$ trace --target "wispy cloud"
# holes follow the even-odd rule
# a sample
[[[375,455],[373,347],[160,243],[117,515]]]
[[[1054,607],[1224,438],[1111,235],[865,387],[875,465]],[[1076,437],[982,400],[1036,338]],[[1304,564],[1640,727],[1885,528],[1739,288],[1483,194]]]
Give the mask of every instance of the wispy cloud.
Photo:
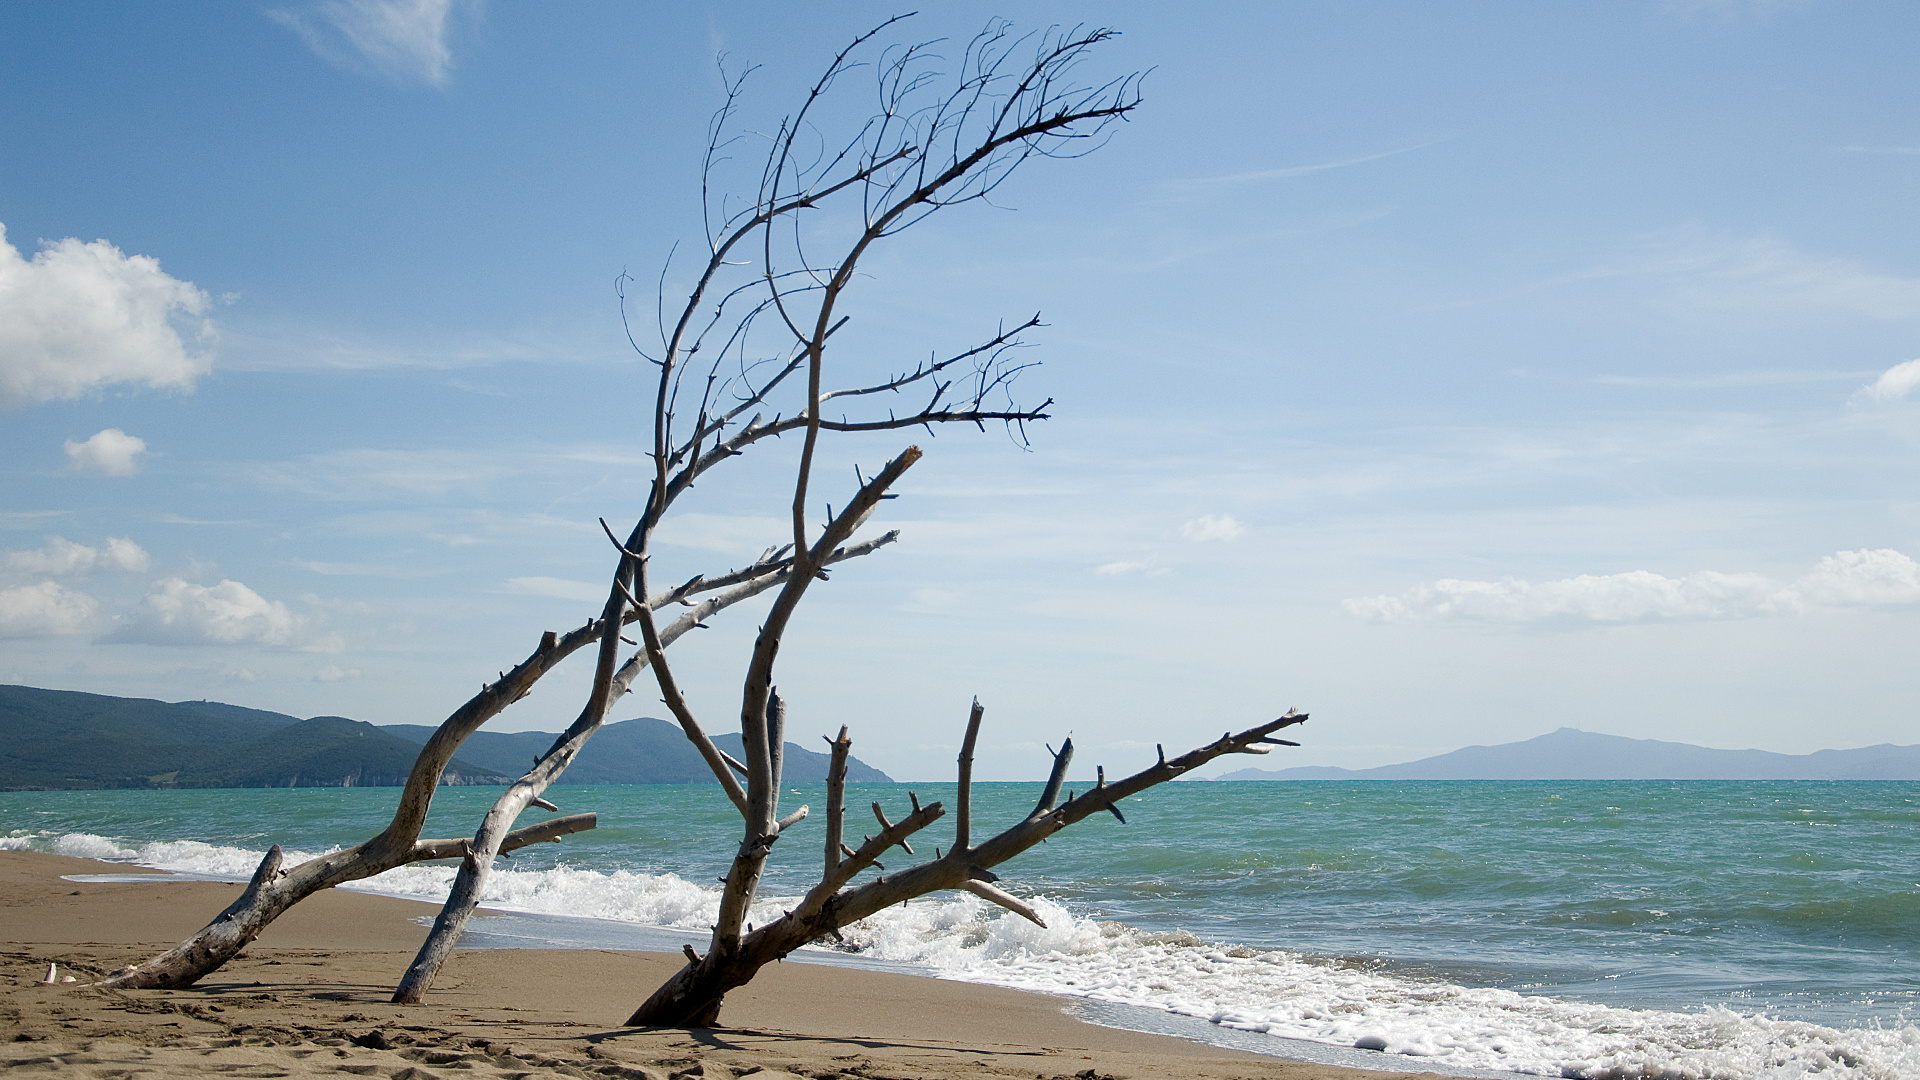
[[[1395,596],[1386,595],[1344,600],[1341,605],[1353,616],[1375,622],[1458,621],[1517,624],[1611,624],[1669,620],[1719,620],[1798,614],[1812,607],[1856,608],[1920,604],[1920,563],[1893,549],[1843,551],[1823,559],[1805,576],[1786,583],[1759,574],[1704,571],[1674,579],[1643,570],[1611,575],[1586,575],[1536,584],[1512,578],[1495,581],[1443,579]]]
[[[1703,16],[1715,18],[1725,23],[1748,22],[1766,22],[1781,14],[1807,10],[1816,4],[1817,0],[1666,0],[1665,7],[1673,13],[1685,16]]]
[[[1783,310],[1833,312],[1887,321],[1920,320],[1920,279],[1883,272],[1859,259],[1811,252],[1772,237],[1736,236],[1691,226],[1654,232],[1589,265],[1497,292],[1432,307],[1436,310],[1478,307],[1609,282],[1645,289],[1651,302],[1691,316],[1707,312],[1769,315]]]
[[[1856,259],[1808,252],[1770,237],[1736,238],[1685,231],[1656,240],[1639,260],[1629,260],[1618,270],[1663,278],[1681,286],[1689,302],[1743,308],[1789,304],[1799,307],[1840,311],[1887,321],[1920,318],[1920,279],[1881,272]]]
[[[1248,171],[1209,177],[1201,177],[1170,181],[1166,186],[1178,190],[1195,191],[1298,177],[1328,171],[1352,167],[1411,153],[1435,145],[1438,139],[1376,153],[1328,161]]]
[[[1183,538],[1196,542],[1214,542],[1235,540],[1246,533],[1245,526],[1228,514],[1208,514],[1186,522],[1181,526],[1180,533]]]
[[[1094,571],[1096,575],[1114,577],[1139,574],[1149,577],[1165,576],[1171,573],[1171,568],[1159,566],[1152,560],[1146,561],[1119,561],[1106,563],[1096,567]]]
[[[543,576],[512,577],[506,581],[505,592],[589,602],[606,600],[608,585],[575,580]]]
[[[364,64],[397,81],[417,80],[439,88],[447,84],[454,62],[447,41],[450,18],[456,6],[453,0],[324,0],[309,7],[271,11],[268,15],[301,36],[311,50],[331,63],[350,68]]]
[[[656,536],[656,543],[711,551],[741,559],[754,557],[769,547],[785,543],[791,536],[792,524],[773,517],[720,515],[699,513],[679,513],[664,519]]]
[[[418,578],[432,576],[443,571],[430,567],[406,567],[382,564],[311,561],[303,561],[298,564],[315,573],[327,576],[387,578]]]
[[[141,383],[158,388],[190,389],[197,378],[210,370],[213,324],[204,317],[212,301],[204,291],[164,273],[155,257],[125,254],[104,239],[85,244],[73,237],[48,243],[29,261],[7,241],[4,223],[0,223],[0,409],[76,398],[114,384]]]
[[[376,336],[290,320],[236,318],[223,323],[221,330],[221,367],[229,371],[360,371],[401,368],[454,372],[468,369],[539,363],[590,364],[625,363],[633,357],[599,336],[584,331],[576,334],[527,329],[496,333],[455,333],[430,337]],[[448,384],[471,393],[494,394],[499,389],[457,381]]]
[[[455,492],[479,493],[502,481],[527,473],[541,454],[520,455],[441,449],[411,450],[350,449],[311,455],[290,461],[249,463],[239,469],[258,483],[277,489],[298,491],[318,498],[359,501],[388,499],[401,496],[442,495]]]
[[[1633,387],[1666,388],[1729,388],[1749,386],[1767,386],[1854,381],[1871,372],[1849,371],[1744,371],[1695,376],[1634,375],[1602,375],[1590,379],[1594,384]]]
[[[33,550],[0,552],[0,569],[15,573],[54,577],[83,575],[97,569],[144,572],[150,564],[149,554],[129,538],[110,537],[98,548],[76,543],[59,536],[51,536],[41,548]]]

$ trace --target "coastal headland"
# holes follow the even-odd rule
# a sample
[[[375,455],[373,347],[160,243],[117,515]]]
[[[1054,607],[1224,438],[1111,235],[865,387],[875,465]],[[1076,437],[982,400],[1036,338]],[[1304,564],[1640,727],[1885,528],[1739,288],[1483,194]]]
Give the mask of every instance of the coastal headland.
[[[1383,1080],[1422,1074],[1363,1071],[1263,1057],[1174,1038],[1093,1026],[1066,1015],[1061,998],[913,976],[810,964],[778,964],[729,998],[722,1029],[628,1029],[618,1025],[636,1000],[683,962],[677,955],[573,950],[473,950],[456,953],[426,1006],[400,1007],[386,1000],[424,932],[416,920],[435,908],[413,901],[336,891],[315,896],[277,921],[241,957],[192,990],[108,993],[86,986],[92,977],[158,952],[188,935],[237,894],[238,885],[157,879],[153,884],[73,882],[62,877],[138,869],[29,851],[2,851],[0,869],[0,1070],[78,1076],[378,1076],[391,1078],[601,1076],[646,1080],[741,1077],[888,1080],[1071,1080]],[[50,963],[77,982],[39,985]]]

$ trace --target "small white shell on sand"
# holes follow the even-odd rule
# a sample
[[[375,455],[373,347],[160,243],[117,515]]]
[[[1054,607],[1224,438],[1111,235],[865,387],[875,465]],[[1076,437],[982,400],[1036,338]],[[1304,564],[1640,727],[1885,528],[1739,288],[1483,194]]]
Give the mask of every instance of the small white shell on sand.
[[[76,977],[70,975],[61,977],[60,982],[64,984],[70,984],[78,981]]]

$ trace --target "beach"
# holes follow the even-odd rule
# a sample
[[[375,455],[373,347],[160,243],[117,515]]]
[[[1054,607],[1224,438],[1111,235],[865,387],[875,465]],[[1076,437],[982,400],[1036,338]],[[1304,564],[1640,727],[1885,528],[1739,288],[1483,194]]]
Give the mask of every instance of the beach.
[[[0,948],[4,948],[4,1003],[0,1003],[0,1067],[81,1076],[310,1076],[350,1074],[411,1079],[439,1076],[764,1077],[960,1080],[964,1078],[1217,1078],[1221,1080],[1382,1080],[1411,1072],[1372,1072],[1296,1062],[1082,1023],[1064,1013],[1064,998],[884,972],[795,963],[776,965],[729,998],[719,1028],[696,1031],[621,1027],[633,1007],[683,961],[675,955],[599,950],[478,950],[457,952],[424,1006],[391,1006],[386,997],[425,933],[415,920],[435,909],[421,902],[338,891],[316,895],[281,917],[240,957],[190,990],[103,992],[86,985],[94,976],[155,954],[189,935],[235,896],[240,886],[200,882],[100,883],[61,878],[135,868],[35,852],[0,850]],[[39,986],[50,962],[75,983]]]

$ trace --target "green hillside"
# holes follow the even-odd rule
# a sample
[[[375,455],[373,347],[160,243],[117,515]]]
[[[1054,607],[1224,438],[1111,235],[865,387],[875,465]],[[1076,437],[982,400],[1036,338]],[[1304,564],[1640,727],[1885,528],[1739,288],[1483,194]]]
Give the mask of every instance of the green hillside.
[[[403,783],[419,747],[372,725],[332,716],[302,720],[281,714],[204,701],[174,703],[17,686],[0,686],[0,790],[176,787],[355,786]],[[503,782],[501,777],[458,757],[449,766],[444,780],[457,783]]]
[[[209,701],[167,702],[17,686],[0,686],[0,790],[190,787],[389,786],[403,784],[421,747],[436,729],[419,725],[378,726],[333,715],[307,719]],[[607,724],[560,780],[571,784],[682,784],[711,782],[707,767],[676,725],[652,717]],[[557,739],[555,732],[479,732],[468,739],[441,778],[449,784],[506,783],[523,774]],[[788,742],[785,749],[786,779],[794,784],[823,782],[829,756]],[[847,772],[852,782],[891,782],[884,773],[852,758]],[[742,753],[738,734],[717,736],[720,747],[737,758]]]

